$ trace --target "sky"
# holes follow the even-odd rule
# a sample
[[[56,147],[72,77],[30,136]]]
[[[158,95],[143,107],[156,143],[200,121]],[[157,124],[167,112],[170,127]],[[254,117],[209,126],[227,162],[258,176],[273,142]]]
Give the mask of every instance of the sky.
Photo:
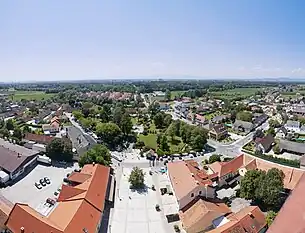
[[[0,1],[0,82],[23,81],[44,81],[90,79],[105,79],[163,77],[234,78],[264,78],[287,77],[300,78],[305,77],[305,32],[304,28],[305,16],[304,12],[305,2],[301,0],[278,1],[272,0],[150,0],[64,0],[41,1],[37,0]]]

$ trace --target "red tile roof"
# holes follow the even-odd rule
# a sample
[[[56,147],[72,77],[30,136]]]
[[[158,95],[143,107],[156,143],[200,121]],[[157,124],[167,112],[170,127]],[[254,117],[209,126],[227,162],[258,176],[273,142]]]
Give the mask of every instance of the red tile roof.
[[[304,197],[305,183],[305,175],[302,176],[297,185],[288,198],[280,210],[277,216],[272,224],[268,229],[267,233],[293,233],[291,232],[304,233],[305,231],[304,217],[305,215],[305,201]]]
[[[11,231],[20,233],[20,227],[24,227],[25,233],[29,232],[46,233],[73,233],[82,232],[86,229],[90,232],[95,232],[98,225],[99,224],[104,207],[110,172],[110,168],[100,165],[85,165],[81,172],[91,176],[82,183],[74,187],[63,185],[58,201],[58,204],[48,217],[43,216],[27,205],[21,204],[16,204],[11,212],[6,225]]]
[[[266,225],[265,216],[257,206],[248,206],[250,207],[246,207],[238,212],[230,214],[227,218],[230,221],[211,231],[208,232],[211,233],[259,233]]]
[[[32,141],[42,144],[47,144],[51,142],[54,138],[54,137],[46,135],[42,135],[29,133],[26,133],[24,139],[31,141]]]
[[[230,173],[234,173],[238,171],[244,164],[244,157],[245,156],[241,155],[228,162],[216,162],[210,165],[210,166],[215,173],[218,172],[220,177],[221,177]]]
[[[84,182],[91,177],[91,175],[83,173],[77,172],[73,172],[68,178],[69,181],[81,184],[82,183]]]

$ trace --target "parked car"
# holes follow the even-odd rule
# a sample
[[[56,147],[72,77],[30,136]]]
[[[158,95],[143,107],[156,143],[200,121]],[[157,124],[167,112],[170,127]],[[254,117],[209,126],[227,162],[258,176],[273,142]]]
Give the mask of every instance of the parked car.
[[[58,196],[60,194],[58,193],[60,192],[56,191],[54,192],[54,196]]]
[[[37,189],[41,189],[42,187],[40,183],[35,182],[35,185]]]
[[[56,201],[55,200],[51,198],[47,198],[46,203],[50,204],[51,205],[55,205]]]
[[[44,179],[40,179],[40,181],[39,181],[42,186],[46,186],[46,181],[45,183]]]
[[[160,211],[160,207],[157,203],[155,207],[156,211],[160,212],[158,211]]]
[[[63,182],[69,183],[67,182],[69,182],[68,178],[63,178]]]
[[[48,177],[44,177],[44,180],[46,184],[50,184],[51,182],[49,178]]]

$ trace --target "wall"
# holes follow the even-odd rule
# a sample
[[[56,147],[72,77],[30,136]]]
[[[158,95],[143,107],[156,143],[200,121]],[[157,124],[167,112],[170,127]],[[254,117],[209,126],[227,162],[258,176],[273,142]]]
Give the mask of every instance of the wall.
[[[196,188],[189,192],[189,193],[179,200],[178,199],[179,209],[181,209],[187,205],[198,196],[200,196],[210,198],[215,198],[215,189],[209,186],[198,185]],[[193,193],[193,197],[192,195]]]

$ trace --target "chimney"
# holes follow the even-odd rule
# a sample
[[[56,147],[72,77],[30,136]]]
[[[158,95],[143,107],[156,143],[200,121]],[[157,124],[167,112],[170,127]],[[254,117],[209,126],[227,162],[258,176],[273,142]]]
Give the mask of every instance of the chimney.
[[[25,231],[24,227],[21,227],[20,229],[20,233],[24,233]]]
[[[194,173],[191,173],[191,176],[194,177]]]
[[[93,162],[92,165],[95,166],[95,162]]]

